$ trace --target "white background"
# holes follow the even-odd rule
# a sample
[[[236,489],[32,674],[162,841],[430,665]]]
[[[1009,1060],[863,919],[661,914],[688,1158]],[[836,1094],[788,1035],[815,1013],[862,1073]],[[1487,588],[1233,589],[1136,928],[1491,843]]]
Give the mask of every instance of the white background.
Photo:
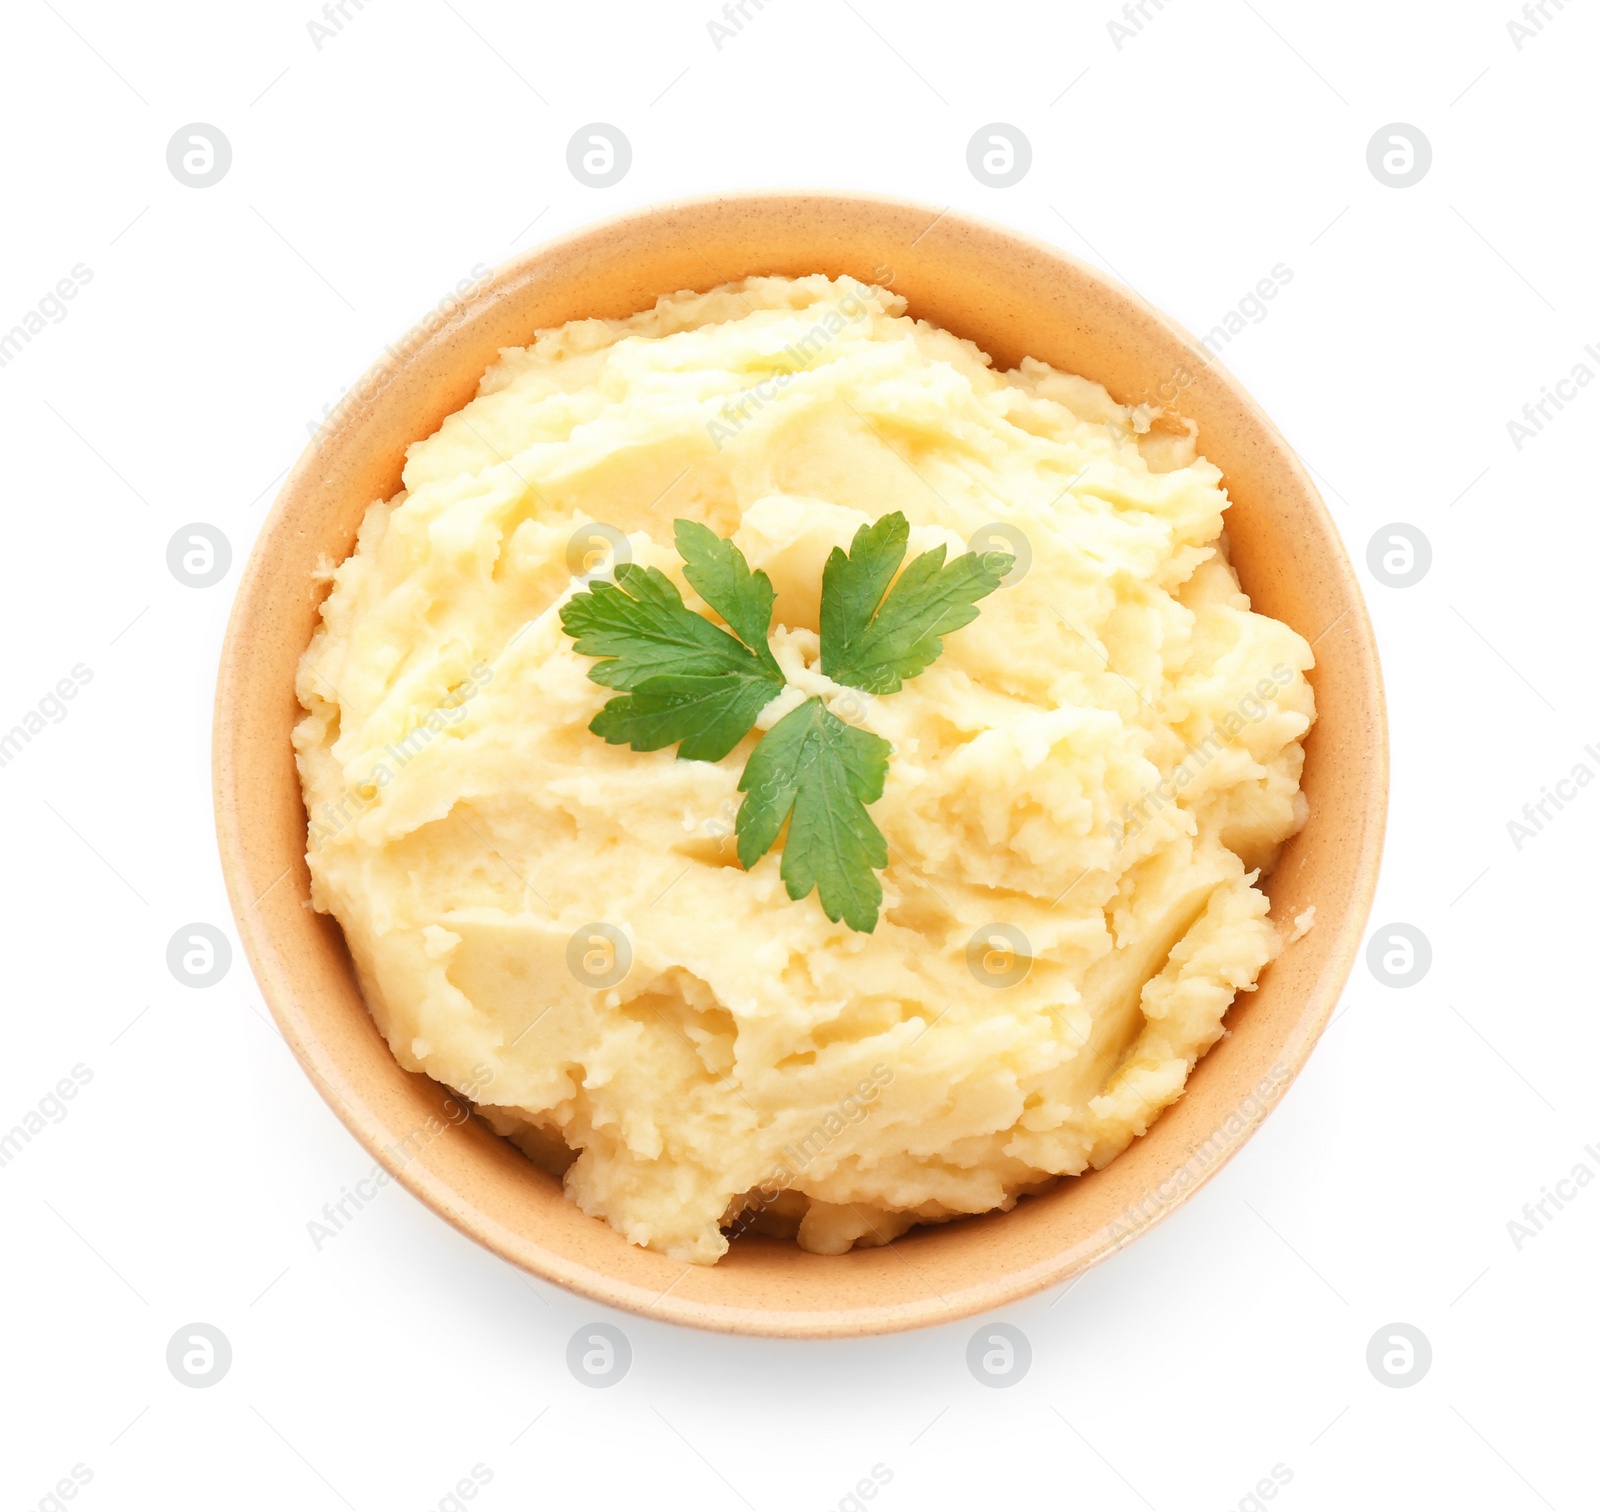
[[[1506,425],[1600,341],[1593,196],[1595,11],[1569,3],[1517,48],[1512,4],[1170,0],[1117,48],[1112,4],[936,6],[901,0],[773,0],[718,50],[711,1],[547,7],[488,0],[371,0],[317,49],[311,0],[233,6],[20,0],[5,9],[0,334],[82,262],[93,278],[0,372],[5,524],[0,730],[82,663],[93,680],[0,774],[7,940],[0,1132],[81,1062],[93,1081],[0,1172],[0,1491],[6,1508],[36,1508],[75,1464],[93,1472],[74,1508],[436,1508],[476,1463],[494,1477],[471,1507],[838,1508],[875,1463],[893,1472],[874,1508],[1234,1509],[1277,1464],[1293,1472],[1274,1508],[1592,1508],[1599,1182],[1517,1248],[1506,1225],[1600,1144],[1593,953],[1598,789],[1588,789],[1518,850],[1506,825],[1600,741],[1593,673],[1595,388],[1517,450]],[[1315,471],[1366,586],[1388,677],[1395,764],[1390,836],[1374,922],[1409,921],[1433,942],[1432,971],[1410,990],[1386,989],[1359,963],[1334,1024],[1283,1104],[1238,1158],[1178,1215],[1072,1286],[1005,1311],[1034,1349],[1029,1376],[1005,1391],[982,1386],[964,1364],[973,1323],[883,1339],[813,1345],[716,1337],[614,1314],[517,1273],[393,1188],[319,1254],[306,1223],[370,1166],[277,1037],[242,959],[211,989],[181,987],[164,964],[172,932],[197,919],[233,932],[213,845],[208,730],[217,649],[241,565],[311,420],[468,270],[628,205],[727,188],[823,185],[887,191],[997,218],[1108,268],[1196,331],[1208,331],[1279,262],[1294,278],[1224,354]],[[600,1317],[625,1329],[635,1361],[620,1385],[588,1390],[565,1367],[567,1339]],[[635,156],[616,188],[583,188],[566,170],[567,139],[594,120],[621,127]],[[218,1386],[187,1390],[165,1366],[167,1339],[197,1319],[228,1335],[234,1364]],[[1029,136],[1033,168],[1015,188],[986,189],[967,170],[968,138],[994,120]],[[228,535],[234,567],[213,589],[185,587],[166,568],[168,538],[194,520]],[[1427,534],[1434,565],[1417,587],[1385,588],[1366,567],[1367,541],[1394,520]],[[1365,163],[1373,132],[1399,120],[1428,135],[1434,165],[1415,188],[1384,187]],[[174,131],[198,120],[228,135],[232,170],[203,191],[177,183],[164,157]],[[1407,1390],[1381,1385],[1365,1364],[1369,1338],[1402,1320],[1432,1341],[1432,1370]]]

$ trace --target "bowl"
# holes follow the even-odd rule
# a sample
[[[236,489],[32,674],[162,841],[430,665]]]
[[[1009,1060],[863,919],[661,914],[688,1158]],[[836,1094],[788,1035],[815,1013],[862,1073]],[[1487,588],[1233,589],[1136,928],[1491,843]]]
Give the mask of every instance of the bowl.
[[[287,479],[243,574],[221,656],[214,720],[214,804],[223,869],[241,941],[282,1034],[324,1098],[376,1161],[443,1218],[511,1263],[593,1300],[655,1318],[727,1332],[794,1337],[854,1336],[949,1322],[1057,1285],[1112,1254],[1189,1198],[1250,1138],[1305,1062],[1330,1015],[1358,949],[1376,882],[1386,810],[1387,742],[1381,675],[1369,618],[1339,535],[1303,465],[1237,381],[1182,328],[1094,268],[1027,236],[956,212],[884,197],[828,192],[721,195],[633,210],[520,255],[439,307],[388,350],[327,420]],[[1316,925],[1264,971],[1259,988],[1230,1010],[1227,1035],[1199,1061],[1183,1097],[1111,1164],[1000,1213],[914,1229],[892,1245],[825,1258],[779,1240],[744,1238],[714,1267],[691,1266],[634,1246],[566,1200],[559,1184],[427,1077],[402,1071],[368,1015],[338,923],[308,907],[307,820],[291,748],[296,664],[313,631],[326,584],[317,569],[350,553],[366,505],[399,489],[405,449],[466,403],[500,348],[528,343],[536,330],[587,316],[620,317],[651,306],[659,295],[754,275],[820,272],[891,285],[915,315],[973,340],[1004,369],[1028,355],[1103,383],[1118,401],[1165,403],[1198,423],[1202,450],[1225,474],[1232,559],[1256,608],[1289,624],[1315,646],[1318,719],[1306,742],[1303,784],[1311,815],[1265,885],[1280,926],[1314,905]]]

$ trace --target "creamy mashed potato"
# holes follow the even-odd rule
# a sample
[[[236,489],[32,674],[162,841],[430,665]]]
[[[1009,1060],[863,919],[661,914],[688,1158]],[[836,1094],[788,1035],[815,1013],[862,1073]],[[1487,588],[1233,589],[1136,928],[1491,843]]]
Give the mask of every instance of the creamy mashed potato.
[[[1306,640],[1251,608],[1228,561],[1219,470],[1196,454],[1192,429],[1032,360],[1002,375],[974,345],[905,316],[898,295],[816,275],[672,296],[631,319],[577,321],[500,355],[471,404],[409,450],[402,493],[367,510],[356,550],[337,570],[297,684],[305,714],[294,735],[309,815],[313,903],[343,925],[373,1016],[402,1065],[469,1093],[491,1124],[564,1179],[571,1200],[637,1244],[711,1263],[743,1227],[788,1234],[821,1253],[889,1240],[916,1222],[1005,1208],[1056,1178],[1105,1165],[1176,1099],[1230,1005],[1282,946],[1256,878],[1303,821],[1300,741],[1314,718]],[[631,560],[664,570],[702,613],[670,542],[679,516],[729,536],[778,589],[772,645],[792,685],[732,754],[715,765],[608,745],[586,728],[608,696],[561,628],[557,611],[593,566],[594,521],[625,535]],[[886,789],[870,812],[890,843],[879,926],[864,935],[785,895],[777,849],[743,872],[731,837],[743,762],[797,690],[892,742]],[[893,509],[911,520],[911,555],[940,544],[1018,550],[1018,568],[928,670],[888,697],[838,688],[817,670],[820,579],[826,553]]]

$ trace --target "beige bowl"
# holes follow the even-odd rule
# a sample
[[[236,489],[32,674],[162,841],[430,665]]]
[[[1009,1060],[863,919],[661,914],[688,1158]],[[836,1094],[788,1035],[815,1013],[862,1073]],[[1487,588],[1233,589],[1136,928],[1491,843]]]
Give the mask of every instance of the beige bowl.
[[[214,727],[214,796],[223,868],[241,939],[280,1029],[319,1090],[353,1133],[408,1189],[465,1233],[526,1270],[609,1305],[676,1322],[738,1333],[819,1337],[878,1333],[958,1319],[1058,1284],[1107,1256],[1181,1203],[1248,1139],[1306,1060],[1336,1001],[1360,942],[1378,871],[1386,805],[1387,745],[1380,667],[1360,590],[1333,523],[1300,462],[1240,386],[1182,329],[1102,274],[1048,245],[966,216],[895,200],[835,193],[760,193],[681,202],[630,212],[521,256],[407,335],[346,398],[290,475],[245,570],[221,658]],[[400,1068],[368,1015],[337,923],[307,907],[306,816],[291,750],[296,662],[312,636],[323,591],[316,569],[349,554],[365,506],[398,490],[405,449],[466,403],[498,350],[580,316],[620,317],[651,306],[658,295],[752,275],[820,272],[893,285],[916,315],[973,340],[1006,369],[1027,355],[1102,382],[1119,401],[1166,400],[1199,423],[1202,450],[1225,474],[1233,559],[1256,608],[1291,625],[1315,645],[1318,721],[1307,743],[1303,784],[1312,816],[1266,885],[1280,926],[1315,904],[1316,926],[1276,961],[1229,1016],[1230,1033],[1199,1062],[1183,1098],[1105,1170],[1067,1181],[1009,1212],[914,1230],[891,1246],[824,1258],[777,1240],[743,1239],[715,1268],[692,1267],[631,1245],[565,1200],[560,1185],[474,1117],[431,1140],[417,1133],[460,1108],[443,1086]]]

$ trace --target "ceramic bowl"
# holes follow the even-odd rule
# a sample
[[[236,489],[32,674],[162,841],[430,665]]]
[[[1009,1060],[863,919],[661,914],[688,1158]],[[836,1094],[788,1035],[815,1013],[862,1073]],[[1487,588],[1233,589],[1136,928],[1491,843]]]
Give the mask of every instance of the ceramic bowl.
[[[1380,669],[1367,612],[1338,533],[1306,471],[1267,417],[1200,343],[1129,290],[1052,246],[953,211],[874,196],[819,192],[725,195],[634,210],[519,256],[436,310],[393,345],[327,421],[287,480],[244,572],[221,658],[214,724],[214,793],[221,858],[241,941],[282,1033],[321,1093],[359,1141],[415,1195],[464,1232],[526,1271],[608,1305],[689,1325],[748,1334],[823,1337],[877,1333],[960,1319],[1060,1283],[1110,1255],[1190,1197],[1255,1131],[1307,1059],[1334,1006],[1360,943],[1377,876],[1386,807],[1387,741]],[[405,449],[469,400],[500,347],[528,344],[536,330],[586,316],[620,317],[651,306],[659,295],[753,275],[820,272],[891,285],[915,315],[973,340],[1004,369],[1028,355],[1103,383],[1118,401],[1164,403],[1198,422],[1202,450],[1225,474],[1232,558],[1256,609],[1287,622],[1315,645],[1318,721],[1306,742],[1303,784],[1311,816],[1265,885],[1280,926],[1314,905],[1315,921],[1229,1014],[1230,1033],[1199,1062],[1184,1096],[1105,1170],[1069,1180],[1007,1212],[913,1230],[891,1246],[824,1258],[778,1240],[742,1239],[716,1267],[691,1267],[632,1245],[566,1201],[559,1184],[473,1116],[407,1157],[430,1118],[455,1121],[448,1089],[399,1067],[370,1019],[337,923],[307,907],[306,816],[291,750],[296,662],[310,641],[325,586],[317,567],[348,555],[366,505],[399,489]]]

